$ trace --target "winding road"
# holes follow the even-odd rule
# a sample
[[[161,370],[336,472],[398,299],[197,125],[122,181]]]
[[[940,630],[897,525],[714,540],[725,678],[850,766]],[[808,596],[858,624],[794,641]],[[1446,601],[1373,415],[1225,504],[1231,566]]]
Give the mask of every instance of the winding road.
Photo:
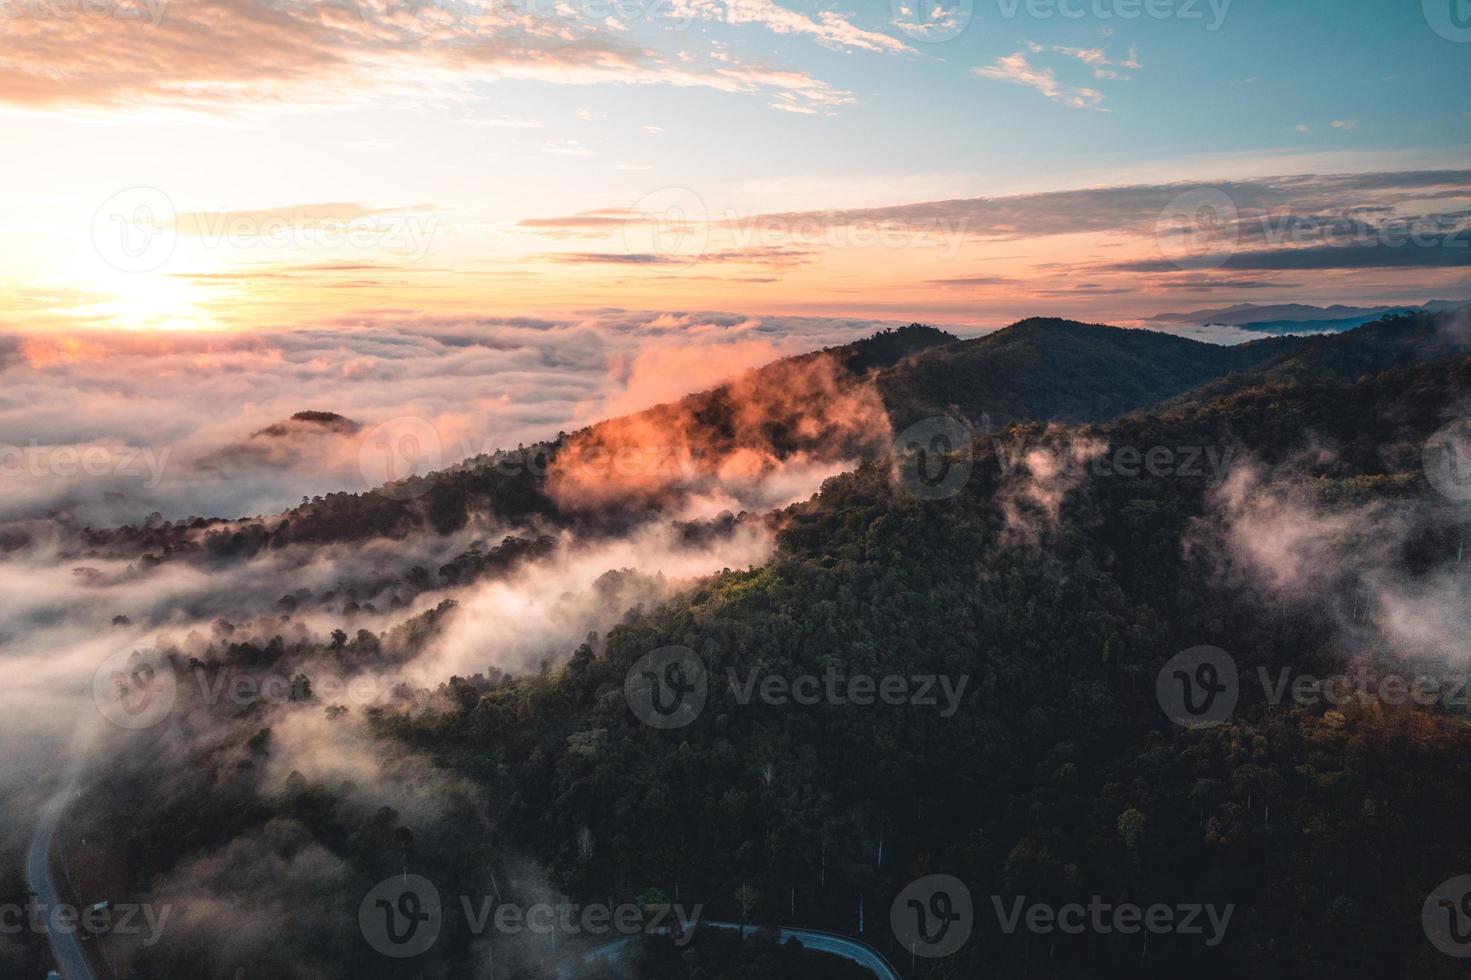
[[[798,928],[776,927],[781,944],[795,938],[807,950],[843,958],[871,971],[878,980],[901,980],[899,973],[877,950],[860,941],[834,934]],[[624,939],[604,946],[587,957],[587,962],[599,959],[618,962],[630,940]],[[702,921],[698,925],[720,929],[743,930],[742,935],[753,934],[764,927],[753,925],[741,926],[737,923]]]
[[[26,864],[27,885],[36,895],[37,904],[50,910],[62,903],[61,895],[52,876],[50,858],[69,791],[65,790],[49,801],[42,809],[39,822],[29,848]],[[64,980],[97,980],[83,952],[78,931],[68,933],[47,928],[47,938]]]
[[[776,927],[781,944],[795,938],[805,949],[846,959],[870,970],[878,980],[902,980],[897,971],[877,950],[863,942],[835,934],[797,928]],[[738,924],[732,923],[705,921],[702,925],[722,929],[741,929]],[[742,935],[754,933],[761,927],[747,925]]]

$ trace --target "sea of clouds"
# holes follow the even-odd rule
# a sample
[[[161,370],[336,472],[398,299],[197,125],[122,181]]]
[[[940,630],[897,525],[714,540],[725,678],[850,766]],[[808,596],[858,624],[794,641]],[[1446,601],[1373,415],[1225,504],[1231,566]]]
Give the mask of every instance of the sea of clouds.
[[[165,518],[270,514],[326,491],[363,490],[382,482],[384,474],[365,462],[363,441],[380,424],[405,417],[429,422],[438,444],[432,448],[444,465],[499,448],[510,448],[670,400],[782,356],[859,339],[891,324],[872,320],[596,310],[555,318],[437,317],[378,314],[300,328],[248,333],[89,333],[64,335],[0,335],[0,467],[7,492],[0,499],[0,521],[60,515],[99,526],[138,522],[156,510]],[[355,433],[304,424],[265,431],[301,411],[336,412],[360,426]]]

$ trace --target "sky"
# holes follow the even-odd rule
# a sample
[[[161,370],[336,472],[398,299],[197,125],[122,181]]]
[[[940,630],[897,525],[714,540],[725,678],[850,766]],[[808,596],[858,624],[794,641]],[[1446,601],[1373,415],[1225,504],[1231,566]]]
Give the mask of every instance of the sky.
[[[1239,301],[1392,304],[1471,297],[1471,13],[1466,0],[1275,2],[1256,0],[922,0],[830,4],[793,0],[438,0],[0,0],[0,122],[9,151],[0,158],[0,330],[27,334],[105,330],[238,331],[429,316],[504,316],[609,309],[855,317],[986,327],[1041,313],[1115,322]]]

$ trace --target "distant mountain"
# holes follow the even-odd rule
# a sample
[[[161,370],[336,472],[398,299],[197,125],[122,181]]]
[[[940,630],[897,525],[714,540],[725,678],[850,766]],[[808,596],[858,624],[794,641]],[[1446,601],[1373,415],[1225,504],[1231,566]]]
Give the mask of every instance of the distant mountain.
[[[860,372],[889,367],[918,352],[958,341],[956,336],[940,329],[916,323],[906,327],[881,331],[870,337],[844,345],[826,349],[823,353],[834,354],[849,371]],[[813,354],[806,357],[820,356]]]
[[[1242,330],[1269,335],[1341,333],[1380,319],[1384,316],[1422,312],[1416,308],[1397,308],[1383,312],[1336,319],[1252,321],[1233,325]]]
[[[1397,310],[1418,309],[1417,307],[1358,307],[1343,305],[1324,307],[1301,304],[1260,305],[1245,303],[1223,308],[1199,310],[1181,313],[1161,313],[1147,319],[1158,322],[1183,322],[1187,323],[1237,325],[1248,323],[1287,320],[1304,322],[1347,319],[1355,317],[1376,318]]]
[[[362,426],[353,420],[334,412],[326,411],[306,410],[295,413],[287,420],[274,423],[252,434],[252,438],[288,438],[315,432],[327,432],[344,435],[350,435],[360,430]]]
[[[1251,368],[1297,349],[1300,339],[1278,338],[1234,346],[1209,344],[1161,332],[1082,323],[1063,319],[1031,318],[983,337],[928,349],[879,374],[876,380],[897,429],[931,415],[960,414],[978,423],[984,415],[997,425],[1017,420],[1096,421],[1111,418],[1172,397],[1221,376]]]
[[[1294,346],[1237,377],[1212,383],[1193,395],[1200,398],[1209,391],[1247,386],[1269,379],[1353,378],[1443,358],[1471,355],[1471,333],[1460,327],[1453,316],[1420,312],[1387,316],[1342,333],[1296,338]]]
[[[1148,318],[1150,322],[1185,323],[1234,326],[1247,331],[1276,335],[1314,332],[1319,333],[1347,331],[1390,315],[1424,312],[1447,312],[1471,307],[1471,301],[1463,300],[1456,301],[1434,300],[1419,306],[1359,307],[1340,305],[1322,307],[1300,304],[1263,305],[1243,304],[1217,309],[1198,310],[1185,313],[1164,313]]]
[[[1471,300],[1432,300],[1423,304],[1423,309],[1429,312],[1447,312],[1464,309],[1471,306]]]

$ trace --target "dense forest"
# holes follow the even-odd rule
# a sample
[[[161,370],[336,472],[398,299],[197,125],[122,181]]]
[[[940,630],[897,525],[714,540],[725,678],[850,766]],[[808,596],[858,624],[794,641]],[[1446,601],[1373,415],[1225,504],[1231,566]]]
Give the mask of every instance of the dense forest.
[[[722,980],[866,975],[765,936],[741,944],[719,929],[699,929],[688,948],[645,935],[617,965],[581,966],[582,950],[476,935],[463,908],[446,902],[441,941],[420,959],[390,963],[362,944],[356,902],[375,882],[406,869],[436,882],[441,893],[703,906],[706,920],[802,926],[862,938],[910,977],[1463,976],[1462,967],[1427,944],[1419,916],[1427,893],[1471,864],[1459,819],[1471,804],[1471,730],[1463,702],[1397,703],[1361,689],[1342,697],[1276,700],[1257,677],[1453,675],[1462,670],[1464,506],[1434,490],[1421,463],[1427,439],[1457,417],[1471,388],[1471,362],[1448,317],[1393,317],[1341,335],[1215,348],[1157,334],[1034,319],[974,342],[918,327],[833,352],[838,389],[873,384],[897,427],[931,414],[963,416],[976,438],[941,460],[840,447],[869,457],[801,504],[680,532],[718,535],[757,519],[777,533],[771,561],[706,578],[666,601],[632,603],[622,619],[534,671],[454,677],[434,687],[401,683],[377,705],[348,709],[313,691],[314,675],[383,676],[410,663],[458,614],[449,600],[384,634],[283,630],[294,610],[251,624],[222,624],[203,654],[168,649],[187,702],[164,732],[139,733],[96,783],[69,833],[103,843],[88,874],[124,895],[273,901],[187,935],[219,937],[130,950],[133,978],[200,977],[425,976],[551,976],[573,963],[587,975]],[[270,547],[367,535],[456,531],[477,507],[526,530],[421,575],[409,594],[502,577],[551,548],[540,531],[577,525],[611,535],[659,510],[648,498],[591,512],[561,505],[541,472],[481,461],[433,478],[424,496],[332,495],[271,521],[214,532],[208,524],[87,532],[89,549],[156,548],[159,560],[198,549],[221,561]],[[1064,934],[1001,929],[999,905],[1091,901],[1209,905],[1234,910],[1218,944],[1190,934]],[[791,705],[742,699],[736,677],[846,675],[946,678],[959,699],[949,713],[917,703]],[[951,957],[913,960],[889,929],[889,905],[911,881],[938,873],[961,879],[975,902],[972,939]],[[1161,707],[1156,682],[1171,657],[1200,645],[1226,650],[1241,678],[1235,710],[1211,728],[1176,725]],[[692,723],[671,731],[642,723],[624,695],[630,672],[653,650],[692,650],[709,677],[708,700]],[[360,725],[380,776],[365,782],[278,770],[283,727]],[[283,672],[301,678],[287,703],[227,709],[187,700],[224,677]],[[745,437],[716,390],[668,412],[698,419],[734,449]],[[954,495],[921,500],[895,474],[938,463],[970,473]],[[763,417],[773,446],[812,452],[811,436]],[[427,805],[401,810],[380,800],[382,783]],[[303,893],[336,916],[291,917]],[[231,928],[274,937],[265,948],[229,941]]]

